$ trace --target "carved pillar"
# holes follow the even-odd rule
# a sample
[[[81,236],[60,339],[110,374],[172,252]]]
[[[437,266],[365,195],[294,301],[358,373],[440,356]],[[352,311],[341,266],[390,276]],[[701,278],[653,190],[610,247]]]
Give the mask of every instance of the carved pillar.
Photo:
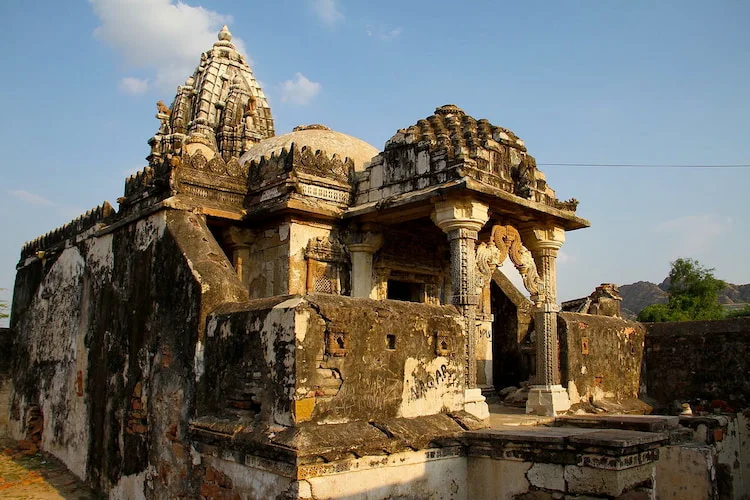
[[[552,415],[569,409],[570,404],[567,392],[560,384],[559,371],[559,359],[557,335],[557,315],[558,311],[556,283],[556,258],[565,238],[564,229],[556,227],[539,229],[530,229],[523,232],[524,239],[532,253],[543,284],[543,294],[535,305],[534,314],[536,333],[536,380],[530,391],[527,403],[527,413]]]
[[[488,220],[488,206],[479,202],[462,199],[436,202],[432,217],[434,222],[447,234],[451,247],[452,302],[464,316],[465,322],[466,382],[467,388],[474,388],[476,384],[476,361],[475,357],[476,341],[476,328],[475,317],[478,300],[475,275],[475,246],[478,232]]]
[[[377,298],[377,294],[373,282],[373,254],[383,245],[383,238],[382,234],[368,231],[357,235],[352,242],[346,245],[350,255],[352,270],[351,296],[365,298]]]

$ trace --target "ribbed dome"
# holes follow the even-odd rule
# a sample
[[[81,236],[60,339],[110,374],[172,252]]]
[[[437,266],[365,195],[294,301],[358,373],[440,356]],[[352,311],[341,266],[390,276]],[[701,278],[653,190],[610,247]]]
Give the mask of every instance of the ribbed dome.
[[[284,148],[289,149],[293,142],[297,148],[307,147],[314,151],[320,150],[331,156],[336,155],[342,159],[349,158],[354,162],[354,168],[358,171],[363,170],[367,167],[374,156],[378,155],[379,151],[373,146],[359,139],[330,129],[322,125],[298,126],[290,133],[265,139],[253,146],[241,156],[240,161],[241,165],[251,161],[259,162],[262,157],[269,157],[274,153],[279,154]]]

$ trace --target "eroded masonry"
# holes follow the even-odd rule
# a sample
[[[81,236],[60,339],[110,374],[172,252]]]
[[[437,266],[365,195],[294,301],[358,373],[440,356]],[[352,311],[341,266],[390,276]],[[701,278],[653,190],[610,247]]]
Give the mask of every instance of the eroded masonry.
[[[447,104],[395,133],[382,150],[321,125],[302,126],[276,137],[271,110],[244,57],[236,51],[226,26],[169,106],[157,104],[158,131],[149,141],[148,166],[127,180],[117,211],[107,203],[23,247],[13,299],[12,323],[15,351],[9,425],[11,436],[33,440],[93,486],[115,498],[475,498],[493,490],[499,499],[530,494],[587,496],[653,495],[653,476],[663,435],[629,430],[577,437],[582,431],[548,429],[545,439],[484,431],[490,414],[483,393],[531,380],[525,411],[549,417],[596,398],[637,399],[644,327],[619,319],[616,290],[604,287],[566,313],[559,310],[556,293],[556,258],[567,232],[590,225],[576,214],[577,200],[559,201],[521,139],[510,131]],[[520,272],[525,290],[518,291],[497,268],[507,260]]]

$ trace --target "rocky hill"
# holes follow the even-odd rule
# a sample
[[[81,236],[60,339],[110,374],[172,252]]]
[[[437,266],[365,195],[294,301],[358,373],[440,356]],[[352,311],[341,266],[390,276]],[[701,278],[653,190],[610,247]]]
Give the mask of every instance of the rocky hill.
[[[619,290],[620,294],[623,299],[622,306],[623,315],[630,318],[635,318],[642,309],[649,305],[657,303],[666,303],[668,298],[666,290],[668,289],[668,279],[666,279],[660,284],[644,281],[619,286]],[[719,292],[719,302],[730,308],[741,307],[750,302],[750,284],[737,285],[728,283],[726,288]]]

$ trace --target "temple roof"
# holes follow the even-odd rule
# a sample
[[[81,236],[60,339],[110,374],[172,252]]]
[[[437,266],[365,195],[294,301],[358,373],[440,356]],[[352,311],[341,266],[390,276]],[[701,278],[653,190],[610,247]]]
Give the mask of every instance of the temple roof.
[[[284,149],[289,149],[293,143],[299,150],[306,147],[314,151],[322,151],[331,156],[335,155],[341,159],[349,158],[354,164],[354,170],[364,170],[369,164],[373,157],[377,156],[379,152],[375,147],[359,139],[346,134],[334,131],[322,125],[297,126],[293,132],[263,140],[248,150],[240,159],[241,164],[254,161],[258,162],[264,157],[269,157],[273,154],[278,154]]]
[[[385,149],[389,150],[403,145],[424,142],[428,143],[431,149],[446,149],[450,155],[459,154],[463,151],[468,153],[472,148],[485,147],[488,141],[493,141],[499,144],[521,151],[526,152],[525,143],[511,131],[502,127],[493,125],[486,119],[478,120],[468,115],[456,105],[448,104],[437,108],[433,115],[418,121],[415,125],[399,130],[386,144]]]
[[[160,101],[157,105],[158,109],[157,118],[162,122],[159,131],[149,142],[155,160],[164,155],[177,153],[185,145],[196,144],[209,157],[214,153],[220,153],[227,162],[232,157],[238,157],[254,144],[263,139],[274,136],[274,126],[270,108],[266,98],[243,54],[239,53],[231,41],[232,35],[225,25],[218,34],[218,39],[210,50],[204,52],[194,73],[178,89],[172,105],[168,108]]]

